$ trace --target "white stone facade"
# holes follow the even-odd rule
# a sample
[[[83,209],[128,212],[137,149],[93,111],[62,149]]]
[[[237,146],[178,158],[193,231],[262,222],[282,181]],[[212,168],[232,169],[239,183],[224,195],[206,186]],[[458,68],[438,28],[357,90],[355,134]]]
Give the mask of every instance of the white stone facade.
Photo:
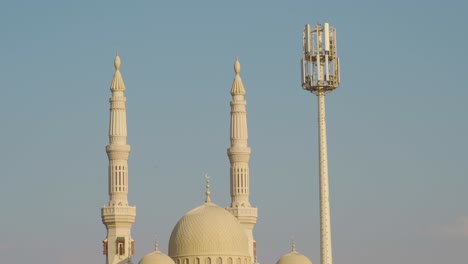
[[[230,190],[231,202],[228,208],[223,208],[211,202],[209,183],[207,176],[206,197],[205,203],[187,212],[178,222],[171,233],[168,256],[159,251],[157,242],[154,251],[146,255],[140,260],[139,264],[250,264],[257,263],[256,252],[256,244],[253,234],[253,230],[257,220],[258,213],[257,208],[252,207],[249,200],[250,188],[249,162],[251,150],[248,144],[248,136],[245,91],[240,75],[240,64],[237,58],[234,67],[235,75],[231,90],[231,103],[230,146],[227,151],[230,162]],[[125,86],[120,71],[120,58],[116,55],[115,64],[115,74],[111,86],[109,136],[109,144],[105,147],[109,161],[108,178],[109,203],[102,208],[102,220],[107,230],[107,236],[104,242],[104,252],[106,256],[106,264],[124,264],[133,263],[131,259],[134,249],[133,240],[131,236],[131,228],[134,223],[136,214],[136,208],[128,205],[128,158],[130,151],[130,147],[127,143],[126,109]],[[277,264],[312,264],[306,257],[296,252],[294,245],[292,252],[282,257]]]
[[[125,86],[119,69],[121,64],[118,54],[115,59],[115,74],[110,89],[112,93],[110,101],[109,143],[106,147],[106,151],[109,159],[108,174],[108,181],[109,203],[101,209],[102,220],[107,230],[107,236],[103,243],[104,248],[103,252],[106,256],[106,264],[119,264],[128,263],[134,251],[134,242],[131,236],[131,228],[135,220],[136,212],[136,207],[128,206],[128,158],[130,151],[130,145],[127,144],[126,104],[126,99],[124,95],[125,90]]]
[[[253,229],[257,221],[258,212],[257,209],[252,207],[249,200],[250,188],[249,162],[251,151],[248,143],[247,115],[246,110],[245,89],[240,76],[241,67],[237,58],[234,66],[235,76],[231,90],[232,99],[230,104],[231,108],[230,139],[231,145],[227,152],[230,162],[230,183],[231,205],[226,209],[236,217],[243,227],[248,238],[249,248],[249,254],[253,262],[256,258],[256,243],[253,234]]]

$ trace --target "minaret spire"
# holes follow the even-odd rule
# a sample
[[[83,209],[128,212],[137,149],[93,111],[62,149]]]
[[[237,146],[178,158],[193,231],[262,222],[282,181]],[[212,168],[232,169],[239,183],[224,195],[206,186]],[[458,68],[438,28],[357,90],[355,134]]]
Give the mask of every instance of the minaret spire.
[[[256,260],[256,245],[253,236],[253,228],[257,221],[257,208],[252,208],[249,199],[250,191],[249,162],[251,150],[248,144],[247,113],[246,115],[246,101],[244,97],[246,92],[240,76],[241,67],[239,61],[236,56],[234,67],[235,77],[231,89],[232,100],[230,101],[231,108],[230,140],[231,144],[227,151],[230,162],[230,184],[231,204],[228,209],[239,221],[244,228],[249,240],[249,249],[252,261]]]
[[[127,143],[126,105],[126,98],[124,95],[126,88],[120,72],[121,60],[117,53],[114,61],[115,73],[110,88],[112,95],[110,99],[109,143],[106,147],[109,162],[108,171],[108,183],[109,203],[102,208],[102,220],[106,227],[107,231],[107,237],[104,241],[104,251],[106,255],[106,264],[112,264],[123,263],[125,260],[130,261],[133,254],[133,242],[130,232],[135,219],[136,212],[136,208],[128,205],[128,158],[130,151],[130,147]]]

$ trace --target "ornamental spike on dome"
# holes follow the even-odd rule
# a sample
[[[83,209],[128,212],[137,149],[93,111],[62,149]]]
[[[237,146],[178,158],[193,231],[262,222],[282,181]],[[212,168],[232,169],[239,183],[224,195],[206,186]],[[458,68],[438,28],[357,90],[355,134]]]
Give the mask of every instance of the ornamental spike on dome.
[[[115,70],[115,72],[114,77],[110,88],[112,92],[120,91],[122,92],[126,90],[125,85],[122,77],[120,72],[121,60],[117,52],[116,55],[114,62]]]
[[[158,242],[156,239],[155,244],[155,251],[158,252],[159,252],[159,249]]]
[[[294,237],[292,237],[292,252],[296,252],[296,245]]]
[[[205,202],[208,203],[212,202],[211,201],[210,194],[211,194],[210,189],[210,177],[206,174],[205,173],[206,187],[206,193],[205,191],[206,197]]]
[[[232,86],[231,90],[231,94],[232,96],[237,95],[245,95],[245,89],[241,79],[240,74],[241,67],[238,59],[236,55],[236,60],[234,65],[235,77]]]

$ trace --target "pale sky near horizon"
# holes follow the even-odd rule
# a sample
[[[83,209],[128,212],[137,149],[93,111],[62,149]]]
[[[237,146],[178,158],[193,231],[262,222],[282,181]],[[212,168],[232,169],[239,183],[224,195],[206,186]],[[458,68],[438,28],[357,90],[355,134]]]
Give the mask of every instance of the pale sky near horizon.
[[[135,263],[152,250],[156,235],[161,249],[166,253],[170,232],[180,217],[204,201],[204,171],[211,175],[212,200],[225,208],[229,202],[229,163],[226,153],[229,143],[229,91],[234,77],[233,64],[237,55],[242,67],[241,76],[247,91],[251,182],[251,203],[260,209],[255,234],[260,264],[274,264],[280,256],[290,251],[290,236],[296,237],[297,249],[316,264],[320,263],[317,148],[316,97],[300,88],[301,37],[304,24],[329,21],[337,30],[342,86],[326,97],[333,250],[334,263],[378,264],[409,263],[415,264],[464,263],[468,260],[468,121],[468,88],[466,79],[468,55],[468,1],[245,1],[187,1],[183,2],[131,1],[4,1],[0,2],[0,124],[0,180],[0,254],[2,263],[68,263],[105,263],[101,245],[106,233],[100,217],[100,207],[107,202],[107,158],[106,154],[110,85],[114,71],[113,61],[117,50],[122,60],[121,72],[127,87],[128,141],[132,148],[129,161],[130,203],[137,207],[137,217],[131,233],[136,241]]]

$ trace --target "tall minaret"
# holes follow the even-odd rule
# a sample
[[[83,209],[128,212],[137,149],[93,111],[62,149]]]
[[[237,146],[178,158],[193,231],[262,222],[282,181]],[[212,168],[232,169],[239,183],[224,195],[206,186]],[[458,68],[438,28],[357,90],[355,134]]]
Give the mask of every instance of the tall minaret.
[[[248,144],[248,137],[246,107],[245,90],[240,75],[240,62],[236,59],[234,67],[235,75],[231,90],[232,100],[230,104],[231,108],[230,138],[231,146],[227,151],[230,162],[230,183],[231,205],[227,210],[231,212],[239,221],[244,228],[249,240],[249,250],[252,261],[256,260],[256,246],[253,234],[253,228],[257,221],[257,217],[258,213],[256,208],[251,207],[249,200],[249,191],[250,187],[249,178],[249,161],[251,150]]]
[[[127,144],[126,104],[126,97],[124,96],[125,86],[119,69],[121,64],[120,58],[117,54],[114,63],[116,69],[110,89],[112,93],[110,100],[109,144],[106,147],[109,163],[108,170],[109,204],[102,207],[102,220],[107,230],[107,238],[103,241],[107,264],[113,264],[130,263],[134,248],[134,242],[131,237],[131,228],[135,220],[136,212],[136,207],[128,205],[128,158],[130,151],[130,145]]]

